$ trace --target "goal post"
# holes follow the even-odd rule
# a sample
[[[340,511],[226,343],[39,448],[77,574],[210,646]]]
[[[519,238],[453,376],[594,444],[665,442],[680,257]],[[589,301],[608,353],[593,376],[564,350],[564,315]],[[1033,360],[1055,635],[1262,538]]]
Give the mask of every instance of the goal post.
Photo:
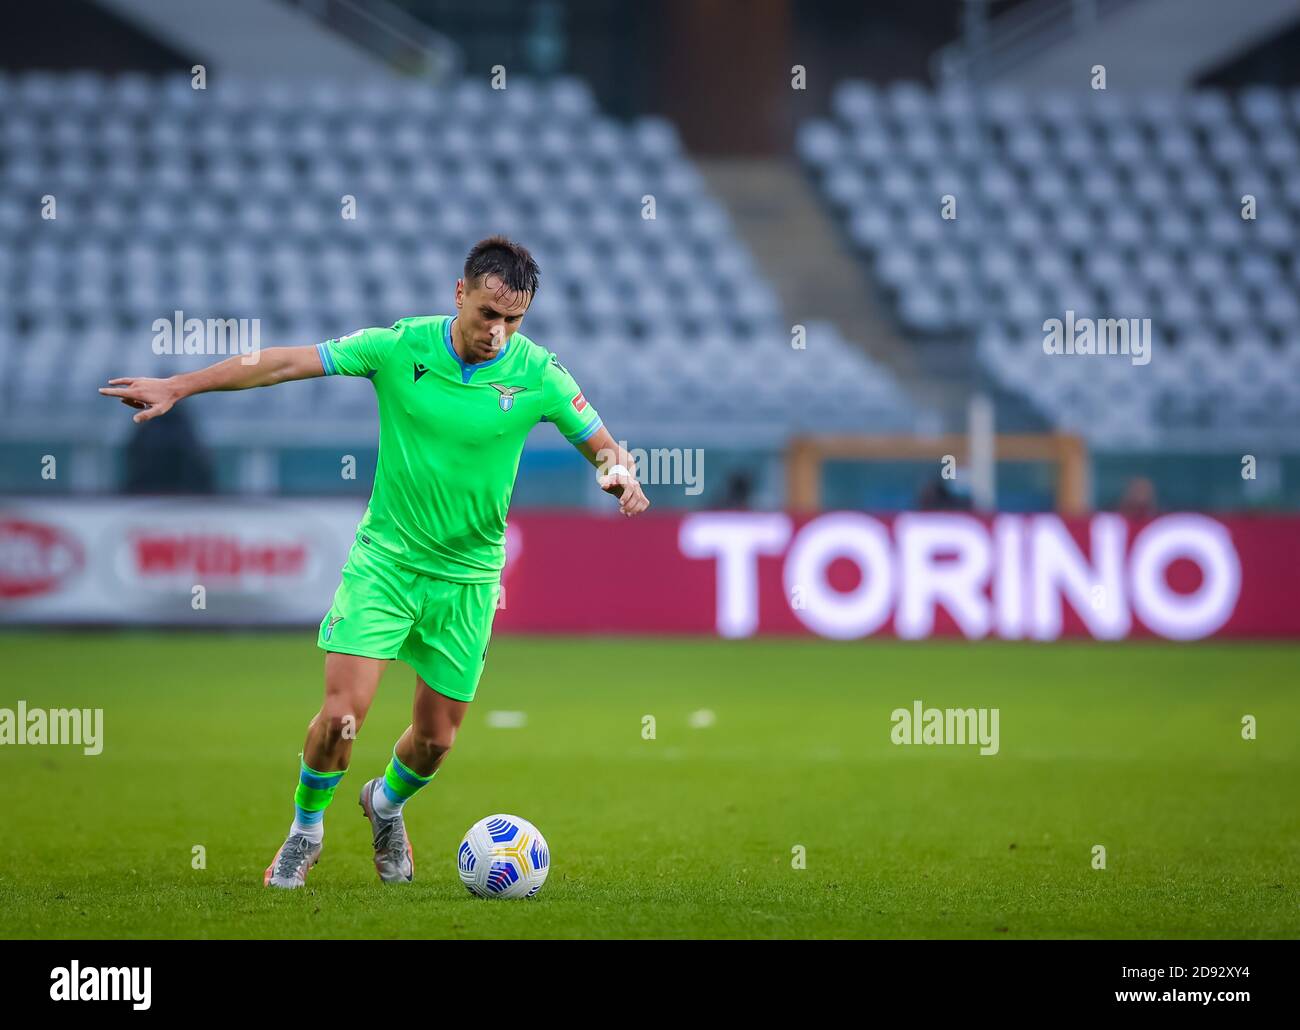
[[[821,511],[822,465],[829,460],[886,461],[941,461],[950,454],[960,465],[970,461],[970,439],[967,434],[953,433],[934,436],[853,434],[801,435],[791,438],[786,451],[786,500],[788,509],[795,512]],[[1062,515],[1085,515],[1089,510],[1089,466],[1087,446],[1081,436],[1066,433],[994,435],[994,456],[997,461],[1044,462],[1055,465],[1055,508]]]

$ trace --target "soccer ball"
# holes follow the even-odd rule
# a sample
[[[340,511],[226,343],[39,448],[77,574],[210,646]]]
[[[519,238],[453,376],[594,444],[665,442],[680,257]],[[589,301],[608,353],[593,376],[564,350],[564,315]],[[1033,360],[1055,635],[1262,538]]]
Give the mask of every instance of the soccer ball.
[[[485,898],[514,898],[531,897],[539,891],[546,880],[549,869],[549,847],[540,832],[528,821],[512,815],[498,814],[482,819],[468,830],[458,850],[457,863],[461,879],[471,893]]]

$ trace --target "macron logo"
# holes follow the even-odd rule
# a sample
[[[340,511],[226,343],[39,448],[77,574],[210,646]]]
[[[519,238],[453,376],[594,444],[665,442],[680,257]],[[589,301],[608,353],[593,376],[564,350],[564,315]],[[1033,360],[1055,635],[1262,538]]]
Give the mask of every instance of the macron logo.
[[[75,959],[68,967],[55,967],[51,972],[50,998],[56,1001],[131,1001],[133,1010],[148,1010],[151,1004],[151,967],[88,967],[83,970]]]

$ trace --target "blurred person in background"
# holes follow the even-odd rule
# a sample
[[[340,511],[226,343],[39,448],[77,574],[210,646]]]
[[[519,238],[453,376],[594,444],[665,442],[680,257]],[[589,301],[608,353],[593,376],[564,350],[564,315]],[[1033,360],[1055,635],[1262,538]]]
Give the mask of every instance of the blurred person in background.
[[[1118,504],[1118,511],[1130,519],[1145,520],[1154,517],[1157,513],[1156,491],[1152,481],[1145,477],[1133,477],[1128,481]]]
[[[162,417],[145,423],[127,440],[122,491],[127,494],[209,494],[214,492],[215,480],[211,458],[194,430],[192,421],[184,409],[174,408]]]

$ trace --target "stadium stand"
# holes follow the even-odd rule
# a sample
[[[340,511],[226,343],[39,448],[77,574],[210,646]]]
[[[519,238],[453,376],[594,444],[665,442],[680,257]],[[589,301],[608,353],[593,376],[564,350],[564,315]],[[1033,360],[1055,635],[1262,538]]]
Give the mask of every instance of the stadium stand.
[[[981,96],[958,88],[935,91],[904,83],[883,89],[851,80],[836,88],[832,118],[810,121],[799,132],[797,149],[905,331],[916,341],[975,341],[981,366],[995,384],[1026,397],[1057,427],[1084,433],[1095,447],[1164,448],[1289,442],[1300,419],[1300,186],[1291,173],[1300,154],[1300,93],[1261,87],[1230,95],[1213,91],[1144,93],[991,91]],[[1136,365],[1122,356],[1045,355],[1043,322],[1072,310],[1079,318],[1151,318],[1153,345],[1150,364]],[[956,218],[942,218],[942,196],[955,198]],[[1242,217],[1249,196],[1256,217]]]
[[[544,284],[526,321],[525,334],[560,354],[596,403],[617,414],[620,432],[664,425],[776,442],[799,428],[906,429],[914,410],[890,375],[826,324],[808,324],[805,349],[797,350],[779,304],[666,121],[646,116],[626,125],[603,116],[581,80],[512,81],[506,92],[464,79],[447,88],[394,80],[356,84],[223,82],[220,89],[193,90],[189,77],[30,73],[0,79],[0,384],[5,434],[53,431],[78,440],[121,440],[131,425],[113,405],[98,403],[93,389],[111,375],[167,375],[217,361],[221,355],[155,355],[150,347],[156,318],[260,319],[260,345],[308,344],[408,315],[448,311],[464,253],[476,239],[501,230],[531,246],[541,265]],[[194,399],[199,425],[227,440],[319,441],[375,433],[374,397],[362,386],[318,380],[292,385],[268,403],[256,392]],[[55,197],[57,218],[41,217],[45,196]],[[341,217],[346,196],[355,198],[356,219]],[[655,218],[642,217],[652,195]]]

